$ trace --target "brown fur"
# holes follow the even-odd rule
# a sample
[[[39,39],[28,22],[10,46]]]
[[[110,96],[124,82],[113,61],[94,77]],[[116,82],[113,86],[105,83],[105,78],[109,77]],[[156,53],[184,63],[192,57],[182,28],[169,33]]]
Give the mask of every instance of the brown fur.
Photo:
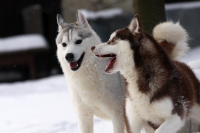
[[[124,120],[125,128],[127,132],[127,133],[131,133],[130,128],[130,127],[126,113],[126,98],[130,96],[130,94],[128,90],[127,89],[127,85],[128,85],[127,81],[123,76],[125,83],[125,94],[124,98],[123,102],[124,100],[123,107],[123,116]]]
[[[127,90],[128,83],[126,79],[126,78],[123,77],[125,82],[125,98],[129,97],[132,101],[133,100],[131,96],[130,97],[130,93],[128,89]]]
[[[194,93],[196,94],[195,101],[196,103],[200,105],[200,84],[199,80],[198,80],[193,72],[190,68],[191,67],[189,67],[183,63],[175,61],[174,60],[175,65],[179,68],[183,75],[183,78],[186,78],[187,81],[190,81],[188,82],[187,83],[189,87],[194,88]],[[192,91],[191,88],[190,90]]]
[[[160,126],[158,126],[153,123],[148,121],[148,123],[155,131],[158,127]]]
[[[175,44],[170,43],[166,41],[162,41],[162,42],[157,43],[164,49],[168,56],[170,56],[170,55],[175,47]]]
[[[195,102],[199,104],[200,90],[200,83],[192,71],[188,66],[181,62],[171,61],[167,54],[155,40],[152,36],[144,32],[140,32],[140,34],[133,35],[129,29],[127,28],[117,31],[116,37],[122,40],[128,40],[130,44],[130,48],[134,51],[134,62],[139,76],[137,82],[141,93],[148,94],[151,98],[151,102],[157,101],[162,99],[166,97],[170,97],[172,99],[174,107],[171,114],[177,114],[183,119],[185,113],[186,113],[186,117],[190,112],[191,107],[195,104]],[[148,44],[145,43],[145,39],[151,42]],[[185,112],[184,108],[187,108],[188,112]],[[184,102],[188,102],[186,107]],[[152,49],[146,49],[150,47]]]
[[[125,127],[126,133],[131,133],[130,128],[129,121],[128,123],[128,118],[126,114],[126,100],[124,100],[123,107],[123,115]]]
[[[166,41],[163,41],[158,43],[164,50],[167,54],[169,57],[175,47],[175,44],[170,43]],[[113,39],[108,41],[107,44],[110,45],[116,45],[117,43],[117,39],[119,38],[114,37]],[[141,29],[138,30],[141,31]]]
[[[109,45],[115,45],[116,43],[116,38],[114,36],[114,39],[113,37],[111,41],[110,39],[107,43]]]

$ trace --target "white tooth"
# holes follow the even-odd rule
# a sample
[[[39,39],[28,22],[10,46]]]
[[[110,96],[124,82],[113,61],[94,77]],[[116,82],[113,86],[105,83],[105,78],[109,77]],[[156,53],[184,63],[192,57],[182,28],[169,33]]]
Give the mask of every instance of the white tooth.
[[[77,65],[78,67],[78,64]]]

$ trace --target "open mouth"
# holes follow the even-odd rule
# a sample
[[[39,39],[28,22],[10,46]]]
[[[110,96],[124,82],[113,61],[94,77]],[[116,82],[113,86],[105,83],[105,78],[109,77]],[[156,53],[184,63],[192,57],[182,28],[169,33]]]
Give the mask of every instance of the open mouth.
[[[104,55],[95,55],[98,57],[104,58],[108,57],[112,57],[109,61],[107,66],[105,70],[105,72],[110,73],[108,72],[114,68],[114,65],[116,61],[116,54],[106,54]]]
[[[79,69],[82,63],[83,57],[84,59],[85,51],[81,56],[78,61],[68,63],[70,64],[70,66],[71,70],[75,71]]]

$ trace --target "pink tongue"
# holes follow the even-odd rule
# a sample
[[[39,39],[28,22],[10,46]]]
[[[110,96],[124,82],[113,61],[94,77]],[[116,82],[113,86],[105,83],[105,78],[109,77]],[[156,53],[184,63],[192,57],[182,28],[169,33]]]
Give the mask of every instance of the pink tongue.
[[[105,71],[108,72],[109,72],[109,70],[113,68],[113,64],[115,63],[116,57],[113,57],[109,60],[108,65]]]
[[[77,66],[77,61],[75,62],[70,62],[70,67],[72,68],[76,68]]]

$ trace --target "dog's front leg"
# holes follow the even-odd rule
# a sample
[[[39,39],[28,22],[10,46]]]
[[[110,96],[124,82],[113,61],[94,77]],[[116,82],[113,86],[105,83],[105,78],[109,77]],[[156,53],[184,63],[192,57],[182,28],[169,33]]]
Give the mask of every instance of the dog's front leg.
[[[121,112],[119,114],[115,112],[116,113],[114,117],[112,119],[114,133],[124,133],[124,125],[123,118],[123,114],[120,114]]]
[[[80,133],[93,133],[93,115],[91,114],[87,114],[89,115],[79,115],[78,118],[78,123],[80,131]]]
[[[140,118],[137,114],[133,114],[133,112],[131,116],[129,114],[128,119],[130,127],[130,129],[131,133],[140,133],[141,130],[144,124],[144,122],[141,117]]]
[[[144,120],[138,115],[136,110],[135,109],[132,105],[132,101],[128,98],[126,100],[126,116],[128,120],[128,124],[130,128],[130,132],[133,133],[140,133],[141,130],[144,125]]]
[[[78,120],[78,124],[80,132],[81,133],[93,133],[93,113],[92,109],[83,102],[80,98],[81,97],[79,97],[75,95],[76,96],[73,100],[75,109],[77,114]]]
[[[156,133],[175,133],[181,129],[184,125],[185,121],[181,120],[181,119],[178,115],[174,115],[174,116],[169,119],[168,119],[165,121],[164,122],[155,132]]]
[[[80,133],[93,133],[93,113],[91,111],[82,109],[83,110],[79,110],[78,115],[78,122]],[[88,111],[90,112],[87,112]]]

